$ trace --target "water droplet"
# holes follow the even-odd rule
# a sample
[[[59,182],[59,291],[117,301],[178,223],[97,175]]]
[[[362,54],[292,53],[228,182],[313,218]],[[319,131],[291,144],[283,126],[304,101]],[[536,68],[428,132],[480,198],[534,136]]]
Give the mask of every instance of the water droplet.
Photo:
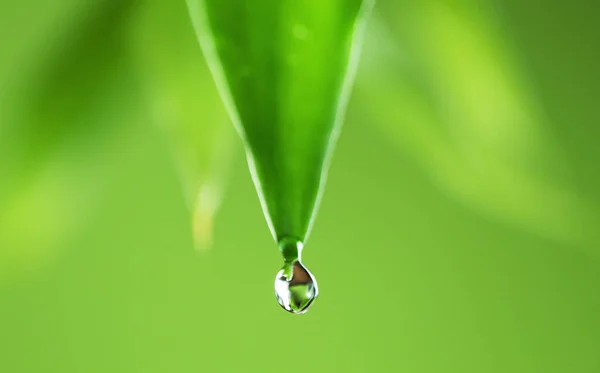
[[[275,282],[275,292],[279,303],[285,310],[294,314],[302,314],[308,311],[311,305],[318,295],[318,289],[316,280],[310,271],[297,259],[291,262],[287,262],[279,272],[276,277]]]

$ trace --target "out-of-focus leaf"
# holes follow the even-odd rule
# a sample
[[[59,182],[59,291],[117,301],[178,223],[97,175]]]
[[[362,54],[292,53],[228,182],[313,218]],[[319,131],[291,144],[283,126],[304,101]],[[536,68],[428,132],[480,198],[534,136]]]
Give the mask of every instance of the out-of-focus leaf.
[[[13,90],[18,86],[31,81],[32,74],[48,63],[47,58],[56,54],[53,49],[68,42],[86,28],[89,22],[97,17],[112,0],[90,0],[86,1],[72,0],[26,0],[22,1],[0,1],[0,35],[2,35],[2,48],[0,48],[0,103],[0,117],[12,108],[14,101],[7,102],[13,97]],[[0,132],[5,123],[0,120]]]
[[[62,34],[55,38],[49,37],[50,48],[33,74],[10,92],[11,111],[3,112],[3,131],[0,143],[0,275],[4,276],[43,262],[84,226],[93,207],[95,198],[103,186],[106,173],[110,172],[111,148],[117,141],[116,132],[132,121],[133,86],[128,67],[124,59],[125,51],[121,42],[123,21],[127,18],[130,2],[126,1],[106,2],[90,19],[80,19],[77,33]]]
[[[449,194],[478,211],[550,238],[581,244],[589,240],[593,232],[594,217],[574,189],[564,160],[545,124],[544,113],[536,99],[535,90],[523,70],[506,34],[486,1],[480,1],[478,6],[462,1],[427,1],[404,3],[384,0],[379,3],[379,23],[373,28],[368,41],[369,60],[365,61],[363,73],[357,85],[358,98],[369,101],[369,116],[403,149],[409,152]]]
[[[147,0],[139,7],[133,31],[132,47],[135,52],[137,69],[140,73],[147,100],[147,107],[154,121],[165,131],[175,156],[175,162],[180,172],[185,196],[192,215],[192,230],[197,248],[208,248],[211,242],[213,219],[221,199],[221,192],[229,164],[229,155],[233,148],[234,131],[216,88],[201,51],[184,1]]]

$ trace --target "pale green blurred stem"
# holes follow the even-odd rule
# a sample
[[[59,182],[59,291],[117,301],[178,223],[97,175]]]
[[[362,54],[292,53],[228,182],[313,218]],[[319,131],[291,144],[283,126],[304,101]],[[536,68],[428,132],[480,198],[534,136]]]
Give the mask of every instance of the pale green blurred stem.
[[[234,132],[209,72],[194,33],[185,3],[156,0],[148,0],[143,2],[138,10],[133,29],[131,41],[147,103],[149,116],[166,136],[168,146],[172,149],[173,159],[180,176],[183,192],[190,214],[191,229],[197,249],[205,249],[211,246],[212,238],[213,220],[221,200],[221,190],[226,179],[233,144]]]

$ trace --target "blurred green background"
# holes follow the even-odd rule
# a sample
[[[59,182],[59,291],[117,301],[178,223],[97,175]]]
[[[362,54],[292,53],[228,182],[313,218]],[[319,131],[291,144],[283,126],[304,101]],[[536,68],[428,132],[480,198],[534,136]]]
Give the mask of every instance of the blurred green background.
[[[307,316],[291,316],[278,307],[271,286],[282,261],[269,233],[245,163],[241,142],[232,132],[196,44],[183,1],[135,0],[0,1],[0,372],[416,372],[600,372],[600,146],[600,68],[600,9],[594,1],[559,2],[504,0],[378,0],[369,28],[357,81],[320,210],[304,256],[319,281],[321,295]]]

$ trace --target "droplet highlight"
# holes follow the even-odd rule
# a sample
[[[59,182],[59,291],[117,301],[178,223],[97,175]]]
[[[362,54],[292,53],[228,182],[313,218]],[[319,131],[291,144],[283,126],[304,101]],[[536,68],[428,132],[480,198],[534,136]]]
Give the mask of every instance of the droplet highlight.
[[[307,38],[308,34],[308,30],[306,26],[302,24],[295,24],[292,29],[293,34],[297,39],[304,40]]]

